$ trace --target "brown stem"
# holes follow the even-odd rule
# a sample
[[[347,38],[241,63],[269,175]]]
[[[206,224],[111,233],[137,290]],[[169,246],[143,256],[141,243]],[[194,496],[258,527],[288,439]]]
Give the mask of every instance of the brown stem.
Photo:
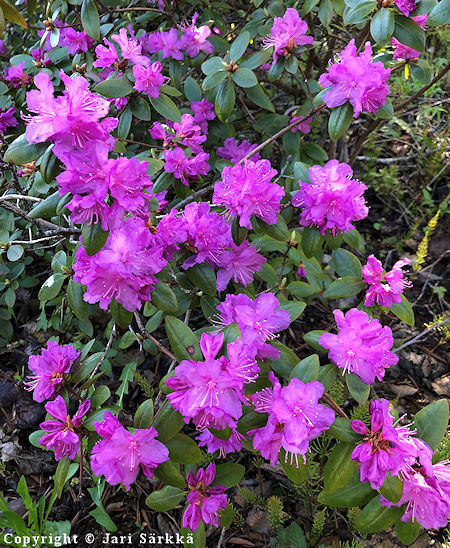
[[[325,392],[322,397],[322,398],[336,413],[342,417],[347,418],[348,418],[347,414],[343,411],[341,407],[337,404],[329,394]]]
[[[304,121],[309,117],[327,108],[325,104],[323,104],[313,109],[306,115],[291,123],[273,135],[265,141],[259,145],[243,158],[240,160],[239,164],[243,164],[245,160],[247,160],[253,156],[268,145],[273,142],[296,126]]]
[[[134,312],[134,317],[139,328],[142,333],[146,338],[151,340],[157,347],[160,351],[168,356],[173,360],[178,361],[175,355],[171,352],[154,337],[146,330],[143,324],[138,312]]]

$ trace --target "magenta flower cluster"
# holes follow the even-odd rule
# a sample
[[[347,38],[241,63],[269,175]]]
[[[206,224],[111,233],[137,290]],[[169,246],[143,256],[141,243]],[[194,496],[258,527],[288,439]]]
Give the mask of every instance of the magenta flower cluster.
[[[292,197],[292,204],[302,209],[300,217],[300,225],[308,227],[316,226],[323,235],[327,230],[334,236],[341,232],[347,232],[355,227],[352,222],[366,218],[368,211],[363,194],[367,187],[358,181],[352,178],[353,171],[348,164],[340,163],[336,160],[330,160],[324,166],[314,165],[308,171],[310,183],[299,181],[301,190]]]
[[[264,41],[264,48],[274,47],[273,58],[273,63],[275,63],[279,57],[284,57],[289,54],[294,53],[296,48],[303,45],[310,45],[314,43],[313,37],[306,34],[308,30],[308,26],[300,17],[296,9],[292,8],[288,8],[282,17],[274,17],[274,23],[269,34]]]
[[[354,115],[355,119],[363,111],[376,113],[380,107],[384,106],[389,89],[387,84],[390,74],[390,69],[384,68],[383,62],[372,62],[372,48],[370,41],[366,43],[364,51],[358,55],[354,39],[352,40],[328,67],[328,72],[321,75],[318,81],[323,88],[329,88],[323,96],[325,104],[329,107],[335,107],[343,105],[348,102],[354,107]]]
[[[383,327],[377,319],[369,317],[364,311],[353,308],[344,314],[341,310],[335,310],[334,315],[338,330],[338,334],[323,333],[320,337],[319,344],[329,350],[329,359],[343,370],[343,376],[346,372],[355,374],[366,384],[372,384],[376,378],[381,381],[385,375],[385,370],[398,362],[398,356],[391,351],[393,344],[393,338],[391,330],[387,325]]]
[[[433,450],[424,442],[415,436],[416,432],[408,427],[399,425],[401,418],[396,421],[389,410],[389,402],[384,399],[372,401],[370,405],[371,423],[370,429],[360,420],[352,421],[353,430],[364,437],[361,443],[357,445],[352,455],[352,459],[360,463],[360,477],[362,482],[370,482],[371,488],[378,489],[383,485],[387,473],[400,478],[403,482],[403,488],[400,500],[394,504],[380,494],[380,503],[385,506],[407,506],[401,518],[402,522],[417,522],[427,529],[437,529],[446,526],[450,516],[450,470],[449,461],[444,461],[433,464]]]
[[[381,306],[391,308],[394,303],[401,304],[401,296],[405,288],[411,286],[411,282],[404,278],[404,273],[402,268],[410,263],[409,259],[404,258],[396,262],[390,272],[384,272],[382,264],[374,255],[370,255],[367,260],[367,264],[362,267],[362,274],[363,280],[369,284],[370,286],[366,294],[364,302],[365,306],[371,306],[376,303]]]

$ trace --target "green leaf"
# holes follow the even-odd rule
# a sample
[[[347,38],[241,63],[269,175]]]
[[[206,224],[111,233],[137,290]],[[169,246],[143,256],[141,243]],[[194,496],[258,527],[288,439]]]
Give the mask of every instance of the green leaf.
[[[18,260],[23,256],[24,250],[22,246],[20,245],[13,245],[8,248],[7,253],[7,257],[9,261],[14,262]]]
[[[368,399],[370,391],[370,385],[365,384],[356,374],[348,373],[345,378],[348,390],[350,394],[359,404],[363,404]]]
[[[89,377],[102,357],[104,352],[97,352],[88,357],[82,362],[80,364],[75,366],[71,372],[71,379],[70,379],[72,383],[78,383],[85,379]]]
[[[99,83],[95,86],[94,90],[99,93],[106,97],[113,98],[121,98],[126,96],[133,92],[133,86],[129,80],[124,76],[119,79],[112,78]]]
[[[182,489],[187,485],[184,478],[181,474],[178,466],[170,461],[166,461],[158,466],[155,470],[156,477],[166,484]]]
[[[350,419],[343,417],[336,417],[334,423],[332,424],[327,432],[329,435],[335,438],[340,441],[347,442],[361,441],[361,435],[357,434],[352,428]]]
[[[72,311],[77,318],[83,321],[88,321],[89,315],[88,304],[84,301],[83,296],[84,293],[81,284],[74,282],[73,279],[70,279],[67,286],[66,291],[66,295],[69,306]]]
[[[285,66],[286,70],[291,74],[296,74],[298,70],[298,62],[297,58],[293,55],[289,55],[286,59]]]
[[[358,24],[364,22],[377,6],[377,2],[373,0],[358,2],[355,6],[345,10],[343,20],[345,25],[354,24]]]
[[[424,441],[435,451],[444,437],[447,428],[449,417],[449,405],[447,399],[442,399],[428,405],[422,409],[415,415],[414,422],[415,427],[417,430],[417,436]]]
[[[286,288],[288,292],[289,292],[298,298],[304,298],[309,297],[317,293],[316,289],[311,285],[305,282],[296,281],[290,283]]]
[[[327,28],[330,24],[334,13],[333,6],[331,0],[321,0],[320,7],[318,13],[319,18],[321,23]]]
[[[385,498],[394,503],[398,503],[402,495],[403,489],[403,483],[398,476],[393,476],[387,471],[384,482],[379,491]]]
[[[27,28],[27,23],[22,14],[18,12],[16,8],[9,3],[4,0],[0,0],[0,7],[6,20],[13,23],[17,24],[23,27],[23,28]]]
[[[360,276],[345,276],[332,282],[323,293],[324,297],[333,299],[346,298],[357,295],[362,290],[367,287],[367,284],[361,280]]]
[[[226,64],[221,57],[215,56],[210,58],[202,63],[201,68],[205,75],[209,75],[220,70],[225,70]]]
[[[371,21],[370,26],[371,35],[377,43],[378,45],[382,46],[391,41],[395,26],[394,11],[387,8],[382,8],[376,12]]]
[[[64,487],[69,470],[70,464],[69,458],[65,457],[59,461],[57,466],[56,471],[53,477],[54,485],[55,492],[58,498],[60,498]]]
[[[254,103],[262,108],[271,112],[275,112],[274,106],[268,97],[262,86],[258,83],[256,86],[249,88],[245,88],[245,92],[248,98]]]
[[[172,348],[175,355],[179,361],[186,360],[201,360],[202,356],[200,350],[199,342],[197,338],[190,328],[182,321],[172,316],[166,316],[165,321],[165,328]]]
[[[291,323],[297,319],[303,312],[306,307],[306,303],[301,301],[289,301],[281,305],[280,309],[289,311],[290,319]]]
[[[360,481],[360,473],[358,468],[354,470],[353,475],[349,482],[343,487],[332,493],[328,493],[324,490],[319,494],[318,499],[321,504],[332,507],[351,508],[363,505],[369,502],[372,498],[376,496],[377,492],[372,489],[369,483],[364,483]]]
[[[216,88],[220,84],[224,81],[227,75],[227,71],[222,69],[217,71],[210,74],[203,80],[202,85],[202,89],[206,91]]]
[[[181,533],[183,537],[183,544],[184,548],[206,548],[206,539],[205,526],[202,520],[196,530],[192,532],[190,528],[181,528]]]
[[[120,375],[119,379],[121,383],[116,391],[116,395],[119,396],[118,404],[121,408],[123,404],[123,396],[129,393],[129,383],[133,381],[134,377],[134,372],[136,371],[137,363],[136,361],[131,361],[124,366]]]
[[[304,463],[303,458],[301,455],[295,459],[294,455],[291,453],[287,455],[287,461],[286,458],[286,453],[284,449],[281,449],[279,453],[279,461],[286,475],[294,484],[299,485],[303,484],[306,480],[308,473],[308,465]],[[290,462],[292,457],[292,463]]]
[[[397,518],[395,521],[395,525],[396,533],[398,538],[404,545],[408,546],[412,544],[416,540],[420,533],[421,529],[420,524],[416,521],[412,524],[412,518],[406,523]]]
[[[229,527],[231,524],[235,515],[235,511],[233,506],[230,502],[227,506],[219,515],[220,515],[220,526],[223,527]]]
[[[148,121],[151,120],[151,110],[149,105],[145,98],[141,96],[133,97],[130,101],[129,105],[131,109],[132,114],[137,118],[144,121]]]
[[[134,424],[135,428],[141,429],[145,429],[150,427],[153,419],[154,413],[154,405],[152,399],[147,399],[142,403],[140,404],[134,416]]]
[[[347,101],[344,105],[337,107],[333,108],[330,115],[328,123],[328,129],[329,135],[332,141],[337,141],[349,128],[352,122],[353,118],[354,110],[352,105]]]
[[[47,301],[51,300],[56,297],[59,293],[64,282],[65,276],[59,273],[55,273],[48,278],[44,283],[39,291],[38,296],[39,300],[43,301]]]
[[[317,380],[319,373],[319,368],[320,364],[318,355],[314,354],[305,358],[298,363],[291,372],[290,379],[295,378],[300,380],[305,383],[315,380]]]
[[[351,479],[357,464],[350,458],[355,447],[355,443],[339,443],[334,448],[327,461],[323,470],[324,484],[325,491],[329,494],[334,493],[340,489],[344,488]]]
[[[320,336],[326,331],[320,330],[312,330],[305,334],[303,338],[304,338],[305,342],[309,344],[312,348],[318,351],[326,351],[319,343]]]
[[[423,52],[425,48],[425,33],[417,23],[410,18],[399,14],[395,14],[395,26],[393,35],[400,43],[410,47],[421,52]]]
[[[179,488],[168,485],[157,491],[152,492],[145,500],[146,505],[151,509],[158,512],[165,512],[171,510],[177,506],[181,501],[184,497],[184,492]]]
[[[386,98],[385,104],[384,105],[379,107],[376,113],[376,117],[383,119],[391,119],[394,115],[394,111],[392,103],[389,98]]]
[[[224,486],[230,488],[239,483],[244,475],[245,471],[245,467],[239,464],[235,463],[226,463],[222,464],[218,464],[216,467],[216,475],[212,485],[217,485]]]
[[[302,11],[303,9],[303,15],[307,15],[308,13],[312,11],[312,10],[319,2],[319,0],[305,0],[303,4]]]
[[[193,282],[194,286],[199,288],[202,291],[208,295],[213,296],[216,294],[217,288],[216,276],[211,266],[206,262],[204,262],[186,270],[186,273],[189,279]]]
[[[111,395],[109,388],[105,385],[99,385],[95,390],[90,399],[91,403],[91,408],[93,409],[99,407],[108,400]]]
[[[393,524],[395,519],[403,512],[400,508],[382,506],[377,496],[371,500],[362,510],[355,524],[356,529],[360,532],[364,534],[374,533],[383,531]]]
[[[153,107],[159,114],[165,118],[174,122],[181,122],[181,114],[178,108],[174,102],[167,95],[161,94],[156,98],[150,98],[150,102]]]
[[[178,309],[178,303],[177,298],[174,292],[166,283],[159,281],[156,285],[154,289],[151,294],[151,301],[154,306],[161,310],[171,313],[176,313]]]
[[[50,145],[45,152],[41,159],[40,164],[40,173],[44,182],[48,184],[55,180],[56,177],[60,170],[60,163],[57,157],[53,152],[53,145]]]
[[[82,230],[82,243],[87,255],[92,256],[99,252],[105,245],[109,235],[109,231],[104,231],[101,227],[101,223],[95,224],[84,224]]]
[[[154,419],[153,424],[154,428],[158,431],[158,438],[162,443],[166,443],[176,435],[183,427],[185,423],[183,417],[167,403],[157,414]]]
[[[302,233],[301,243],[302,249],[304,253],[307,258],[313,257],[320,247],[322,242],[322,238],[320,233],[317,228],[313,227],[305,227]]]
[[[299,179],[299,181],[306,183],[310,182],[308,171],[310,166],[302,162],[299,161],[294,163],[294,174],[295,178]]]
[[[84,31],[93,39],[97,41],[100,39],[100,20],[97,7],[97,4],[95,0],[83,0],[81,11],[81,20]]]
[[[350,276],[357,277],[361,277],[361,273],[362,267],[361,263],[357,257],[352,253],[344,249],[340,248],[341,249],[334,250],[332,254],[332,263],[336,272],[340,276],[345,277]]]
[[[124,329],[127,329],[131,323],[133,317],[133,313],[127,310],[119,303],[113,299],[109,306],[109,310],[114,320],[118,325]]]
[[[194,464],[202,461],[203,456],[201,451],[193,439],[185,435],[180,433],[171,438],[166,444],[166,445],[169,450],[170,459],[174,462],[184,464]]]
[[[220,121],[225,122],[227,121],[234,108],[235,102],[235,93],[233,84],[231,79],[228,78],[218,86],[217,92],[215,100],[215,111]]]
[[[426,61],[422,59],[418,59],[416,63],[412,63],[409,65],[411,73],[414,79],[417,79],[421,84],[428,85],[431,81],[433,77],[433,69],[430,64]]]
[[[239,87],[244,88],[250,88],[255,86],[258,82],[256,77],[254,73],[250,69],[246,68],[238,68],[238,70],[232,74],[232,79]]]
[[[4,82],[0,82],[0,95],[3,95],[7,93],[8,91],[8,87]]]
[[[259,219],[258,220],[258,226],[262,229],[264,233],[277,240],[284,242],[290,242],[291,234],[289,230],[285,220],[281,215],[278,215],[276,223],[270,225]]]
[[[3,157],[4,162],[8,163],[11,162],[20,165],[32,162],[38,158],[44,153],[48,146],[48,143],[28,143],[25,134],[22,134],[13,141],[8,147]]]
[[[56,214],[57,207],[59,202],[61,198],[58,192],[55,192],[47,197],[46,199],[39,203],[29,212],[28,216],[33,219],[40,218],[46,219],[51,217]]]
[[[402,293],[401,298],[401,303],[393,303],[390,310],[395,316],[408,325],[414,326],[415,320],[414,313],[410,304],[406,298]]]
[[[200,101],[202,97],[201,89],[196,80],[191,77],[187,77],[184,83],[184,93],[188,101],[192,102],[195,101]]]
[[[231,60],[236,62],[242,57],[246,50],[248,46],[250,39],[250,35],[248,31],[243,31],[234,41],[231,46],[229,54]]]
[[[427,25],[432,26],[440,26],[450,24],[450,0],[441,0],[431,11],[428,16]]]
[[[239,68],[247,68],[252,70],[259,67],[268,61],[271,55],[269,50],[265,49],[252,54],[244,60],[239,63]]]
[[[29,435],[28,439],[31,445],[40,449],[43,449],[43,447],[39,442],[40,438],[47,433],[42,430],[36,430]]]
[[[119,117],[119,120],[117,128],[117,136],[121,139],[126,139],[130,131],[132,122],[132,116],[131,109],[128,105],[122,112]]]
[[[329,363],[324,365],[320,367],[318,380],[324,385],[325,390],[329,390],[336,381],[338,368],[333,364]]]

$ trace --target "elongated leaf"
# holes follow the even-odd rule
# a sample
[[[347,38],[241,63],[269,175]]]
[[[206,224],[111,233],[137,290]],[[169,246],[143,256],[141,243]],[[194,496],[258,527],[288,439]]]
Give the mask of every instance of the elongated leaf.
[[[404,295],[401,295],[401,303],[393,303],[391,307],[392,313],[408,325],[414,326],[415,322],[414,312],[409,302]]]
[[[395,22],[393,10],[386,8],[382,8],[376,12],[371,21],[370,28],[371,34],[374,39],[380,46],[384,45],[391,40],[394,30],[395,26]]]
[[[23,28],[27,28],[27,23],[22,14],[17,11],[18,10],[5,0],[0,0],[0,7],[6,20],[19,25],[23,27]]]
[[[262,87],[259,83],[255,86],[250,88],[245,88],[244,90],[248,98],[254,103],[262,108],[271,112],[276,112],[273,104]]]
[[[236,38],[231,46],[229,56],[230,54],[230,59],[236,62],[242,57],[246,50],[250,40],[250,35],[248,31],[244,31]]]
[[[354,110],[352,105],[348,102],[343,105],[338,107],[333,108],[328,122],[328,129],[329,135],[332,141],[337,141],[349,128],[353,119]]]
[[[112,78],[99,83],[94,87],[95,91],[107,97],[112,98],[121,98],[126,96],[133,92],[133,86],[129,80],[125,76],[119,79]]]
[[[88,256],[92,256],[99,252],[105,245],[109,235],[109,231],[105,231],[101,228],[101,224],[100,223],[96,224],[84,224],[82,231],[82,240],[83,246]]]
[[[193,439],[183,434],[177,434],[167,442],[166,445],[169,450],[170,459],[174,462],[185,464],[194,464],[202,461],[203,456],[201,451]]]
[[[318,499],[320,503],[332,507],[351,508],[363,505],[369,502],[372,498],[376,496],[377,492],[372,489],[369,483],[364,483],[360,481],[360,476],[359,469],[355,469],[352,477],[348,483],[345,486],[331,494],[323,491],[319,494]]]
[[[156,98],[150,98],[151,104],[156,111],[164,117],[174,122],[181,122],[181,114],[178,108],[174,102],[167,95],[161,94]]]
[[[344,13],[344,25],[353,24],[358,24],[364,21],[368,18],[368,15],[372,13],[377,6],[377,2],[373,0],[358,2],[355,6],[345,10]]]
[[[171,313],[176,313],[178,309],[178,303],[177,298],[173,290],[165,283],[160,281],[156,284],[155,288],[152,292],[151,297],[151,302],[159,309]]]
[[[395,521],[395,525],[396,533],[399,539],[404,545],[408,546],[412,544],[416,540],[420,533],[421,529],[420,524],[416,521],[412,524],[412,518],[406,523],[397,518]]]
[[[370,385],[365,384],[357,375],[353,374],[347,374],[345,378],[346,380],[347,387],[351,396],[360,404],[363,404],[368,399],[370,391]]]
[[[239,464],[235,463],[225,463],[223,464],[218,464],[216,467],[216,475],[212,485],[221,485],[230,488],[239,483],[244,475],[245,471],[245,467]]]
[[[165,512],[170,510],[176,507],[180,503],[184,496],[184,492],[179,488],[168,485],[157,491],[152,492],[147,498],[145,502],[148,507],[155,511],[160,512]]]
[[[392,477],[390,473],[386,473],[386,476],[382,486],[379,491],[386,499],[394,503],[398,503],[402,495],[403,489],[403,483],[401,479],[397,476],[393,476]]]
[[[442,399],[428,405],[419,411],[414,418],[414,424],[417,431],[417,436],[424,441],[434,450],[436,450],[445,434],[448,425],[449,415],[449,405],[447,400]]]
[[[416,50],[423,52],[425,48],[425,33],[417,23],[410,18],[404,16],[396,13],[395,18],[394,36],[399,42]]]
[[[317,379],[319,374],[319,368],[320,364],[318,355],[314,354],[305,358],[298,363],[294,368],[291,373],[290,378],[295,378],[300,380],[306,383]]]
[[[403,512],[400,508],[382,506],[377,496],[371,500],[362,510],[355,524],[356,528],[362,533],[366,534],[379,532],[384,530],[394,523],[394,520],[400,516]]]
[[[97,7],[97,3],[93,0],[83,0],[81,11],[81,20],[84,31],[92,38],[95,40],[100,40],[100,20]]]
[[[198,339],[189,327],[183,322],[177,318],[170,316],[166,316],[165,321],[165,327],[171,346],[176,357],[180,360],[201,360],[201,353]]]
[[[350,276],[357,277],[361,277],[361,273],[362,267],[361,263],[357,257],[352,253],[344,249],[340,248],[341,249],[334,250],[332,254],[332,262],[335,269],[338,274],[343,277]]]
[[[308,473],[308,465],[304,463],[302,456],[294,455],[291,453],[286,455],[285,449],[282,449],[279,454],[279,461],[286,475],[294,484],[299,485],[303,484],[306,480]]]
[[[65,280],[65,276],[59,273],[55,273],[48,278],[44,283],[39,291],[38,296],[39,300],[44,301],[48,301],[54,298],[58,295]]]
[[[440,0],[438,4],[433,8],[428,16],[427,24],[431,26],[440,26],[450,24],[450,0]]]
[[[155,470],[155,474],[157,478],[168,485],[182,489],[187,485],[184,478],[181,474],[178,466],[170,461],[166,461],[158,466]]]
[[[325,491],[330,494],[335,492],[339,489],[343,488],[350,480],[356,467],[356,462],[350,458],[355,447],[355,443],[339,443],[333,450],[328,459],[323,471]]]
[[[66,295],[70,308],[74,314],[77,318],[83,321],[88,321],[89,317],[89,312],[87,303],[83,300],[83,289],[81,284],[77,283],[70,279],[67,286],[66,291]]]
[[[28,143],[25,134],[22,134],[13,141],[8,147],[3,158],[6,163],[12,162],[18,165],[22,165],[33,161],[40,157],[45,151],[48,146],[48,143]]]
[[[139,429],[144,429],[150,427],[153,419],[154,410],[153,399],[147,399],[137,408],[134,418],[134,426]]]
[[[166,403],[162,409],[155,417],[153,424],[154,428],[158,431],[158,438],[162,443],[166,443],[176,435],[181,430],[184,425],[184,421],[181,415],[168,404]]]
[[[362,281],[360,277],[350,276],[345,276],[332,282],[327,288],[324,292],[324,296],[331,299],[346,298],[356,295],[361,291],[367,287],[366,283]]]
[[[244,68],[240,68],[235,72],[234,72],[232,76],[233,80],[239,87],[246,88],[250,88],[255,86],[258,82],[256,77],[254,73],[249,69]]]
[[[345,442],[354,442],[359,441],[363,438],[353,430],[351,426],[351,420],[347,418],[343,417],[337,417],[327,432],[330,436],[334,437],[339,440]]]
[[[216,276],[211,266],[206,262],[204,262],[186,270],[186,273],[189,279],[193,282],[194,286],[200,289],[208,295],[213,296],[217,293],[217,287]]]
[[[231,79],[228,78],[218,86],[217,92],[215,100],[215,110],[218,117],[221,122],[226,122],[233,110],[235,103],[235,93],[233,84]]]

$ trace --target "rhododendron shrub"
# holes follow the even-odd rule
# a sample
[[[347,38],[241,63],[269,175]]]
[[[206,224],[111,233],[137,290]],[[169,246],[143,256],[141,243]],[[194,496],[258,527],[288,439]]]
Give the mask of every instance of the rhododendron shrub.
[[[42,415],[29,441],[55,466],[52,500],[74,494],[74,474],[78,471],[78,500],[93,498],[89,516],[110,532],[116,531],[114,505],[105,506],[111,493],[133,503],[139,516],[145,500],[145,527],[157,524],[156,512],[170,513],[171,522],[184,536],[185,546],[222,545],[226,528],[238,526],[237,485],[253,485],[256,464],[261,496],[243,488],[241,496],[268,512],[274,532],[288,514],[274,518],[274,498],[265,501],[261,472],[281,474],[292,493],[308,492],[311,524],[304,529],[311,545],[317,544],[315,514],[335,511],[336,524],[352,508],[345,524],[365,536],[394,526],[399,540],[410,545],[424,529],[444,528],[450,516],[450,463],[440,456],[449,413],[446,399],[433,402],[414,416],[397,414],[397,404],[386,399],[379,383],[395,373],[407,331],[415,322],[409,294],[415,281],[405,268],[416,260],[400,255],[392,245],[363,241],[366,222],[376,223],[371,189],[355,159],[373,129],[388,121],[444,75],[425,70],[425,25],[444,25],[444,3],[406,1],[361,3],[324,0],[317,2],[251,2],[245,7],[212,3],[131,1],[124,7],[113,1],[50,2],[45,7],[19,1],[16,7],[0,0],[0,13],[9,21],[0,48],[0,168],[6,174],[0,198],[0,347],[26,356],[18,374]],[[418,89],[410,96],[393,96],[390,81],[395,70],[406,65]],[[29,298],[33,318],[24,318],[16,299]],[[17,334],[25,323],[33,344]]]

